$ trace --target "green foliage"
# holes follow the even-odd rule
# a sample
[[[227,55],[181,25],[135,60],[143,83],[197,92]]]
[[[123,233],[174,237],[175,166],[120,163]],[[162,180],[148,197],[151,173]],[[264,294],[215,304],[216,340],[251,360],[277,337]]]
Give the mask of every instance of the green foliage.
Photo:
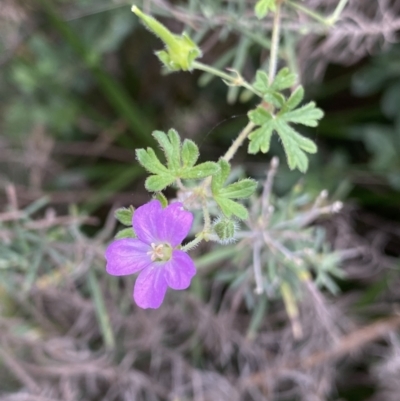
[[[276,9],[276,0],[258,0],[258,1],[255,6],[255,13],[257,17],[257,18],[261,19],[263,18],[267,15],[269,11],[275,11]]]
[[[154,131],[153,136],[158,142],[166,157],[166,165],[163,165],[152,148],[142,149],[136,150],[137,159],[142,166],[152,174],[146,181],[145,185],[147,190],[154,192],[160,191],[173,183],[178,179],[201,179],[213,175],[219,171],[219,167],[217,163],[213,162],[206,162],[195,165],[199,156],[199,151],[197,145],[191,140],[185,139],[182,144],[179,135],[174,129],[169,129],[168,135],[161,131]]]
[[[229,218],[233,215],[241,219],[247,219],[248,215],[247,209],[242,205],[232,199],[242,199],[250,197],[255,192],[257,185],[257,181],[250,179],[244,179],[228,185],[224,186],[225,181],[227,180],[230,173],[230,166],[228,162],[221,158],[219,161],[220,171],[213,176],[211,186],[213,197],[221,209],[225,216]]]
[[[308,168],[308,160],[306,153],[315,153],[317,149],[314,142],[298,133],[290,124],[301,124],[307,126],[314,127],[318,125],[318,120],[322,118],[323,114],[322,110],[316,107],[314,102],[310,102],[298,108],[296,108],[304,98],[304,89],[300,86],[295,89],[291,95],[287,99],[279,92],[294,85],[296,81],[296,76],[290,73],[288,69],[284,68],[278,73],[273,82],[269,84],[267,73],[262,72],[258,72],[254,86],[255,89],[261,93],[264,101],[278,109],[277,111],[271,111],[269,106],[263,104],[248,113],[249,118],[252,122],[260,127],[253,131],[249,136],[250,141],[248,151],[249,153],[254,154],[259,152],[266,153],[270,147],[270,143],[273,132],[278,134],[282,142],[290,169],[298,168],[302,172],[306,172]]]

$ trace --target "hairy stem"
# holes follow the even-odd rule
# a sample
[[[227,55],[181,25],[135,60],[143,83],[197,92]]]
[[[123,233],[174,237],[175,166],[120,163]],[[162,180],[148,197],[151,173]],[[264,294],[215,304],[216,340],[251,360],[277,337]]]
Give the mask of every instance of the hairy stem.
[[[257,95],[261,97],[261,94],[253,88],[251,84],[249,84],[238,72],[237,76],[233,76],[211,66],[202,63],[195,60],[192,65],[195,69],[206,72],[221,78],[231,84],[235,86],[241,86],[249,90]]]
[[[191,241],[182,247],[181,249],[183,252],[187,252],[192,249],[196,247],[204,238],[204,231],[201,231],[195,238],[195,239]]]
[[[275,77],[277,68],[278,60],[278,53],[280,37],[280,23],[281,13],[280,2],[278,0],[276,10],[274,15],[273,26],[270,54],[269,69],[269,74],[268,78],[271,85]]]
[[[339,18],[341,13],[348,2],[348,0],[340,0],[335,9],[330,17],[324,17],[312,10],[295,2],[289,0],[285,3],[311,17],[317,21],[325,25],[330,26],[334,25]]]
[[[243,143],[254,128],[255,124],[251,122],[249,122],[232,144],[223,157],[224,160],[229,161],[231,160],[236,153],[238,149]]]

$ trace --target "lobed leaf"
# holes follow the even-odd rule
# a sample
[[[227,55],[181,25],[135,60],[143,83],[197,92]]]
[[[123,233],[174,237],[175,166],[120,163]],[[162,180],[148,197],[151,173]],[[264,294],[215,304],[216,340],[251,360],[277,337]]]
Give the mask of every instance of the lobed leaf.
[[[222,187],[225,182],[228,178],[231,170],[229,162],[221,158],[218,162],[220,168],[219,172],[218,172],[213,176],[211,185],[212,193],[215,194],[219,193],[218,192]]]
[[[260,106],[255,109],[256,110],[251,110],[248,114],[250,121],[257,125],[262,125],[268,123],[271,119],[272,121],[273,117],[271,113],[264,108]]]
[[[253,84],[253,88],[262,93],[268,92],[269,88],[269,81],[267,73],[263,71],[259,70],[256,73],[256,78],[254,83]]]
[[[289,98],[286,102],[285,107],[285,109],[290,110],[291,110],[297,107],[303,99],[304,97],[304,90],[302,86],[298,86],[293,92]]]
[[[219,166],[217,163],[213,162],[205,162],[184,171],[179,175],[183,179],[199,179],[214,175],[215,174],[219,171]]]
[[[240,219],[244,220],[248,218],[248,212],[246,208],[242,205],[230,199],[222,197],[216,196],[215,200],[221,209],[221,210],[226,217],[230,217],[234,215]]]
[[[254,192],[257,187],[257,183],[255,180],[247,178],[249,179],[244,179],[229,185],[223,188],[219,191],[219,195],[226,198],[239,199],[247,198],[251,196]]]
[[[249,136],[249,141],[250,139],[248,150],[249,154],[255,154],[259,152],[266,153],[269,151],[273,130],[273,125],[268,123],[263,125],[259,128],[253,131]]]
[[[148,191],[154,192],[158,192],[162,190],[173,183],[175,181],[176,177],[168,174],[163,174],[161,175],[152,175],[147,178],[145,182],[145,186]]]
[[[289,68],[285,67],[280,70],[275,77],[275,78],[270,87],[275,90],[279,91],[290,88],[291,87],[297,82],[297,75],[290,72]]]
[[[290,111],[282,113],[280,117],[284,120],[288,122],[297,123],[312,127],[318,126],[318,120],[322,118],[324,114],[322,110],[316,107],[314,102],[310,102],[305,105],[297,109]]]
[[[144,168],[151,173],[156,174],[163,174],[169,171],[160,161],[151,147],[146,149],[136,149],[136,155],[137,159]]]
[[[182,153],[181,155],[183,168],[189,167],[193,167],[197,161],[199,156],[199,150],[197,146],[192,140],[186,139],[185,139],[182,146]]]

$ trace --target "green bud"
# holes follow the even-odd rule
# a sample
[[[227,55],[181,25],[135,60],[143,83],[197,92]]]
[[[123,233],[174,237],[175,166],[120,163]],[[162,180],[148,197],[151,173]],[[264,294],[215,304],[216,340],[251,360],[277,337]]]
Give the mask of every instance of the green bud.
[[[219,242],[224,243],[229,243],[235,240],[235,235],[237,228],[237,222],[231,219],[223,218],[215,223],[213,228],[218,237],[221,241]]]
[[[143,22],[149,30],[153,32],[156,36],[164,42],[166,49],[155,53],[169,71],[179,71],[177,70],[190,71],[193,69],[193,63],[195,59],[202,56],[202,52],[187,34],[178,35],[174,34],[158,21],[152,17],[142,12],[137,6],[133,6],[132,10]]]
[[[132,221],[134,210],[135,210],[133,206],[128,207],[130,208],[120,208],[116,210],[115,209],[114,215],[117,220],[124,225],[128,226],[132,226]]]

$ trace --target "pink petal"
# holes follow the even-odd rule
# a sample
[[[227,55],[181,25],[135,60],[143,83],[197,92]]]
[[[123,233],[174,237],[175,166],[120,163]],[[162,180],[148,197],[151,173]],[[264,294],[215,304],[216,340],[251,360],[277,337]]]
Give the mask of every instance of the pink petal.
[[[192,260],[185,252],[178,250],[174,250],[171,259],[165,264],[164,269],[165,275],[165,279],[169,287],[176,290],[180,290],[188,288],[190,284],[191,280],[196,273],[196,269]]]
[[[162,211],[157,222],[157,232],[160,241],[168,243],[173,247],[179,245],[188,234],[191,228],[193,220],[193,214],[185,209],[184,208],[181,202],[176,202],[171,204],[164,209]]]
[[[163,210],[161,204],[158,200],[153,200],[148,203],[136,209],[133,216],[133,227],[138,239],[148,244],[160,242],[158,235],[158,231],[159,223]]]
[[[163,242],[167,243],[174,247],[180,244],[189,232],[193,221],[193,215],[184,209],[182,203],[176,202],[171,204],[163,210],[161,204],[157,199],[152,201],[136,209],[133,218],[133,227],[139,239],[147,244]]]
[[[151,251],[151,247],[137,239],[130,238],[114,240],[108,247],[105,254],[105,258],[107,259],[107,264],[106,269],[109,274],[117,276],[128,275],[140,271],[151,264],[151,257],[147,252]]]
[[[148,308],[153,308],[155,309],[159,307],[164,299],[167,288],[167,284],[164,277],[164,272],[163,265],[161,264],[154,263],[142,271],[139,275],[135,283],[133,297],[138,306],[145,309]]]

